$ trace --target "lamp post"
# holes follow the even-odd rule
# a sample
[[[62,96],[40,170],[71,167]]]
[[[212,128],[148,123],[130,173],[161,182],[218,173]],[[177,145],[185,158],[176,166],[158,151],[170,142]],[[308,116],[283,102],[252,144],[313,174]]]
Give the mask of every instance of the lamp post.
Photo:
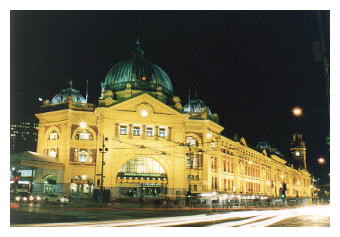
[[[103,184],[104,178],[104,167],[105,163],[104,158],[105,153],[109,150],[108,149],[105,145],[105,142],[109,139],[103,135],[102,146],[103,147],[99,148],[99,152],[102,153],[101,166],[101,172],[100,176],[101,176],[100,182],[100,186],[99,199],[98,198],[99,204],[102,204],[103,200],[104,188]]]

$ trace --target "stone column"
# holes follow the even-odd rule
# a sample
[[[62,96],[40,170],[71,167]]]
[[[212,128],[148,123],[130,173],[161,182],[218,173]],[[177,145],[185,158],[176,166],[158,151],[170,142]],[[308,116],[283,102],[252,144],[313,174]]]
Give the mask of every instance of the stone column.
[[[129,125],[129,131],[128,135],[129,133],[129,138],[132,138],[132,131],[133,127],[132,126],[134,125],[130,124]]]
[[[144,139],[146,138],[146,125],[142,125],[142,134],[141,138]]]
[[[154,135],[156,141],[157,139],[158,141],[159,131],[159,126],[155,126],[155,137]]]
[[[171,141],[171,134],[172,128],[170,127],[168,127],[168,131],[167,138],[168,141]]]
[[[115,123],[115,138],[119,138],[119,123]]]

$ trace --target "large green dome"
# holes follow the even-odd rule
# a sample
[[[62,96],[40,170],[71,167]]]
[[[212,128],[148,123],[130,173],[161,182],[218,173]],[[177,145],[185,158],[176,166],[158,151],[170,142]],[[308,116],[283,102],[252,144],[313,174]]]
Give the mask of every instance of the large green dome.
[[[137,40],[136,45],[136,49],[132,53],[132,57],[129,59],[118,63],[113,66],[109,71],[106,76],[104,84],[104,90],[120,91],[125,89],[128,83],[130,83],[132,89],[150,91],[157,91],[161,86],[163,92],[169,95],[173,95],[173,89],[170,78],[165,71],[158,66],[152,63],[143,57],[144,53],[140,46],[139,40]]]

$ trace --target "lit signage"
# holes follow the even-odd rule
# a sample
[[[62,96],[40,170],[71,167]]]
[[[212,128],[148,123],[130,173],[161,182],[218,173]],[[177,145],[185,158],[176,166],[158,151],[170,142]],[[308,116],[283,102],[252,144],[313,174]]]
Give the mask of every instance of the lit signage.
[[[21,173],[21,177],[32,177],[33,175],[33,171],[31,170],[18,170],[18,173]]]

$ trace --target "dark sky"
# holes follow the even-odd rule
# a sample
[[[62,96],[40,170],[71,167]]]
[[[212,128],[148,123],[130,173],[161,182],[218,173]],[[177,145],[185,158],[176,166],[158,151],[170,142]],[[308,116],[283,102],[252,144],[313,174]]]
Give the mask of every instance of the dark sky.
[[[320,39],[320,35],[315,11],[11,11],[11,120],[31,120],[39,106],[38,97],[51,100],[53,96],[66,86],[67,80],[72,79],[85,96],[86,80],[89,80],[89,101],[96,104],[101,93],[99,87],[111,65],[128,58],[138,36],[140,36],[146,58],[163,68],[171,78],[175,94],[181,97],[183,102],[187,102],[188,90],[197,90],[198,96],[202,98],[212,111],[219,114],[221,125],[225,127],[224,135],[231,137],[236,133],[245,138],[250,145],[256,145],[259,140],[265,139],[288,156],[290,139],[297,123],[304,136],[307,146],[307,156],[309,169],[323,182],[327,182],[329,170],[329,149],[324,140],[329,134],[329,117],[315,110],[327,111],[327,100],[325,83],[322,77],[321,63],[314,60],[312,42]],[[329,12],[322,13],[322,29],[324,33],[327,53],[329,54]],[[290,109],[296,105],[303,106],[305,115],[297,121],[290,115]],[[319,166],[315,160],[322,155],[327,159],[327,165]]]

